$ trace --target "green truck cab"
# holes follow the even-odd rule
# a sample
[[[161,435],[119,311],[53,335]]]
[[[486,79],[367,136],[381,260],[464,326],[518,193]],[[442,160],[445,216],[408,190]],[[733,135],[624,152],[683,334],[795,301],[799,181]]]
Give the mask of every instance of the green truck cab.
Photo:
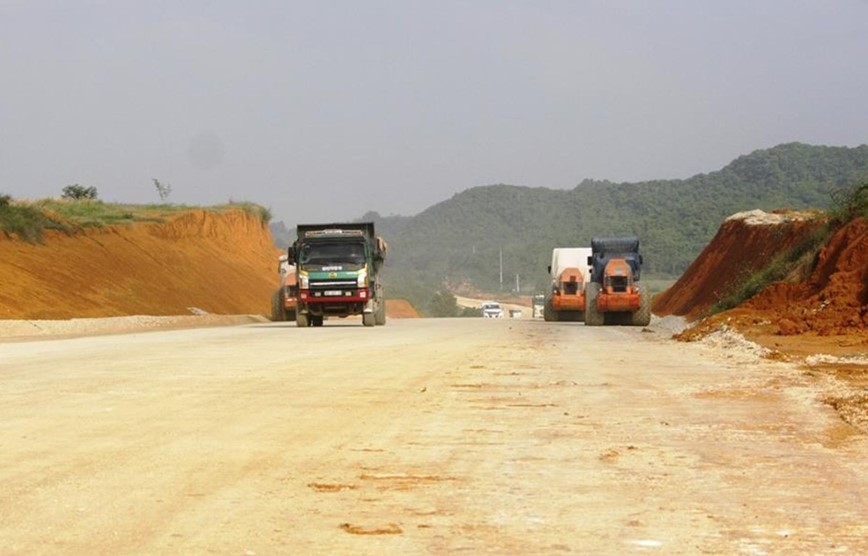
[[[288,250],[287,257],[289,264],[296,264],[298,291],[296,321],[298,327],[321,326],[326,317],[344,317],[361,314],[364,326],[384,325],[386,321],[385,296],[381,278],[381,271],[387,248],[386,242],[375,234],[373,222],[297,225],[297,239]]]

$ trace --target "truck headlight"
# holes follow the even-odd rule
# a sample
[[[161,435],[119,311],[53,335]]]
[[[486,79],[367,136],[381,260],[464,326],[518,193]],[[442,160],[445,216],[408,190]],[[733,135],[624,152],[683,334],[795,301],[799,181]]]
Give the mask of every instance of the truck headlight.
[[[357,278],[357,286],[361,288],[367,286],[367,270],[366,268],[359,271]]]
[[[307,273],[299,273],[298,277],[299,289],[309,289],[309,277]]]

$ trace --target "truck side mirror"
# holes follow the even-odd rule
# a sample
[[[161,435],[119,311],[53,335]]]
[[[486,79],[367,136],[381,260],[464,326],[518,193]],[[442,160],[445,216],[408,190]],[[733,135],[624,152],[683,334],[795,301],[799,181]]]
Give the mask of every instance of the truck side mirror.
[[[588,256],[587,259],[587,265],[589,266],[593,266],[593,256]]]
[[[292,247],[289,247],[287,251],[287,263],[290,264],[295,264],[295,259],[294,252]]]
[[[547,271],[550,275],[551,273],[551,268],[552,268],[550,264],[548,267],[547,265]]]

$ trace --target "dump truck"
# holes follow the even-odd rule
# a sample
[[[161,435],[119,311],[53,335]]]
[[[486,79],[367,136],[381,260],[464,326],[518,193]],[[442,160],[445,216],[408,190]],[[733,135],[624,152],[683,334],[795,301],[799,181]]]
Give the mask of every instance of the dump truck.
[[[551,279],[551,287],[549,292],[546,296],[543,308],[543,317],[545,321],[580,321],[584,319],[585,309],[585,284],[589,278],[590,269],[587,262],[592,251],[590,248],[582,247],[580,248],[554,248],[552,254],[552,261],[548,268]]]
[[[272,296],[272,321],[292,321],[296,319],[297,296],[296,266],[288,263],[288,255],[282,253],[278,259],[278,266],[279,284]]]
[[[625,237],[593,238],[591,242],[592,255],[588,259],[588,263],[591,267],[591,274],[585,290],[585,324],[592,326],[615,324],[646,326],[650,323],[650,297],[640,279],[640,273],[643,259],[639,251],[639,237]]]
[[[386,241],[375,235],[374,222],[357,223],[310,224],[297,226],[297,239],[287,251],[287,263],[296,265],[298,288],[298,299],[296,313],[297,327],[322,326],[325,318],[361,315],[364,326],[384,325],[386,321],[385,297],[381,274],[387,248]]]

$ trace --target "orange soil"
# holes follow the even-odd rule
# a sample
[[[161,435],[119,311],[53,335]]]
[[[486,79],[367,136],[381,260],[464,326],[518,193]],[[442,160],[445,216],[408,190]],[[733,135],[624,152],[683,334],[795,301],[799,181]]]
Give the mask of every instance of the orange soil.
[[[780,212],[772,214],[782,215],[791,214],[793,219],[777,224],[759,225],[746,223],[745,219],[732,217],[724,222],[715,236],[674,285],[654,298],[651,311],[660,316],[672,314],[694,319],[713,306],[742,277],[761,268],[775,256],[797,245],[822,224],[820,219],[808,219],[806,214]]]
[[[773,350],[800,357],[818,353],[837,355],[861,355],[868,351],[868,220],[857,219],[834,233],[820,252],[813,270],[802,281],[774,283],[738,307],[702,320],[682,335],[683,339],[693,339],[725,325],[735,328],[747,337]],[[809,222],[790,222],[777,225],[750,225],[738,220],[728,220],[711,243],[673,286],[655,298],[653,306],[657,315],[678,314],[693,317],[710,307],[716,299],[720,286],[736,279],[739,268],[758,268],[753,250],[762,252],[767,260],[798,241],[797,235],[809,233],[813,228]],[[738,253],[744,253],[747,260],[743,263],[738,258]]]
[[[420,315],[410,302],[404,299],[386,299],[386,310],[388,318],[418,318]]]
[[[33,244],[0,235],[0,319],[59,319],[137,315],[189,315],[192,307],[213,314],[270,314],[270,299],[278,281],[277,258],[279,251],[274,245],[269,230],[259,219],[240,210],[221,213],[196,210],[174,216],[164,223],[143,223],[84,230],[74,234],[47,233],[44,244]],[[399,300],[391,300],[387,305],[387,315],[398,317],[416,312]]]
[[[834,376],[852,388],[852,393],[828,396],[824,401],[833,407],[845,421],[852,423],[855,416],[868,416],[868,367],[863,363],[868,355],[868,220],[857,219],[834,233],[820,252],[813,269],[799,280],[796,272],[793,281],[774,283],[738,307],[701,320],[676,337],[689,342],[725,327],[734,329],[750,340],[770,349],[770,358],[803,362],[808,366],[807,374],[820,373]],[[653,306],[657,315],[676,314],[694,317],[715,303],[721,287],[736,279],[741,268],[756,268],[763,260],[756,257],[758,251],[766,260],[799,241],[799,234],[809,234],[813,226],[793,222],[770,226],[753,226],[731,219],[724,223],[716,237],[676,283],[667,291],[655,298]],[[809,366],[806,358],[818,354],[835,356],[831,359],[814,359]]]

